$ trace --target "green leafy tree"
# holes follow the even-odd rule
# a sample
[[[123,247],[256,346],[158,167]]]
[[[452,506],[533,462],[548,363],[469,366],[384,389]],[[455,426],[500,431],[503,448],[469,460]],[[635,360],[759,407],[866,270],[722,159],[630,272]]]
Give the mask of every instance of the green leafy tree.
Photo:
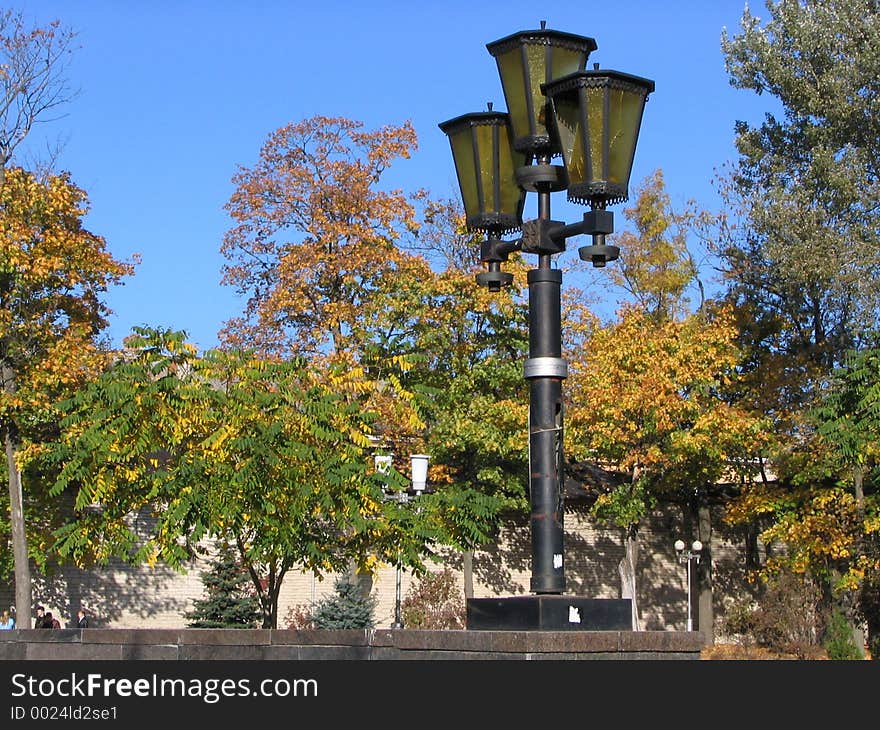
[[[462,550],[466,595],[473,595],[473,549],[493,537],[501,520],[512,513],[527,514],[528,453],[527,448],[528,390],[522,375],[522,361],[527,353],[528,338],[522,288],[526,266],[515,256],[506,267],[517,274],[514,286],[495,293],[477,285],[473,276],[484,267],[478,260],[479,242],[474,234],[466,232],[460,207],[449,201],[430,201],[414,247],[433,264],[398,274],[394,289],[384,294],[384,309],[393,325],[375,333],[368,350],[371,366],[380,369],[383,363],[407,362],[410,367],[394,374],[408,391],[413,391],[424,422],[423,439],[432,459],[431,483],[437,498],[447,505],[440,513],[447,529],[458,537]],[[393,428],[382,435],[390,441],[396,438]]]
[[[877,249],[880,226],[880,119],[875,102],[880,65],[880,10],[874,0],[781,0],[766,3],[768,16],[765,22],[745,8],[738,34],[722,36],[722,49],[733,86],[773,98],[772,110],[761,124],[736,123],[736,142],[739,155],[723,190],[731,216],[718,250],[732,299],[742,307],[742,322],[754,375],[756,400],[783,420],[788,410],[800,410],[811,389],[876,322],[880,293]]]
[[[202,599],[196,599],[193,603],[193,610],[185,614],[190,628],[254,628],[258,626],[261,618],[260,604],[253,594],[249,576],[241,567],[238,561],[236,552],[227,545],[222,545],[207,571],[202,576],[206,596]]]
[[[264,626],[275,627],[278,595],[285,574],[294,567],[320,572],[336,569],[351,557],[367,561],[367,543],[382,552],[383,540],[402,541],[392,514],[384,510],[380,483],[367,471],[370,418],[355,401],[342,398],[345,376],[340,376],[336,393],[323,384],[326,373],[315,374],[302,360],[270,363],[239,352],[212,352],[200,358],[181,333],[141,330],[128,340],[128,355],[64,404],[63,437],[53,455],[62,468],[54,491],[76,488],[78,517],[57,534],[63,552],[78,561],[103,560],[114,554],[136,563],[158,561],[180,568],[195,553],[202,538],[213,537],[236,546],[241,564],[249,573],[262,607]],[[138,536],[127,516],[143,508],[155,514],[155,527],[149,535]]]
[[[858,404],[870,391],[847,362],[850,351],[870,349],[870,333],[876,329],[880,291],[876,253],[880,228],[880,117],[875,102],[880,61],[880,7],[872,0],[782,0],[766,3],[766,20],[745,9],[738,33],[722,36],[722,49],[733,86],[770,97],[774,107],[761,124],[736,123],[738,157],[724,191],[732,215],[719,249],[730,298],[739,307],[749,397],[757,408],[772,415],[780,447],[772,457],[779,485],[756,485],[729,514],[738,519],[764,518],[772,523],[763,536],[783,541],[789,547],[786,567],[809,573],[821,584],[825,611],[838,610],[852,622],[856,616],[856,592],[872,566],[866,548],[873,541],[872,503],[864,488],[872,458],[872,420]]]
[[[240,351],[212,351],[200,357],[181,333],[141,329],[128,340],[129,352],[107,372],[63,404],[63,435],[51,456],[61,469],[54,492],[75,488],[77,517],[57,533],[61,551],[77,561],[105,560],[113,554],[136,563],[159,561],[182,568],[209,536],[235,545],[240,564],[248,571],[263,612],[263,627],[275,628],[279,593],[285,575],[292,569],[322,573],[340,571],[354,562],[361,571],[371,572],[378,563],[397,561],[419,572],[433,544],[456,544],[443,513],[468,508],[443,495],[424,495],[416,511],[384,494],[407,487],[404,477],[394,470],[384,475],[374,473],[371,455],[374,414],[364,410],[357,396],[362,382],[359,372],[311,366],[304,360],[266,361]],[[129,520],[131,513],[145,509],[156,517],[150,534],[139,534]]]

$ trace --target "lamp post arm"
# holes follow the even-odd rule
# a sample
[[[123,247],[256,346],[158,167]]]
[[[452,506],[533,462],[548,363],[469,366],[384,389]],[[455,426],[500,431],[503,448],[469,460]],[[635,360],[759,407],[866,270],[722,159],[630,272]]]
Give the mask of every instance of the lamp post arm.
[[[487,263],[502,262],[507,261],[509,254],[515,251],[520,250],[522,243],[521,239],[510,241],[505,241],[490,235],[487,239],[481,243],[480,260]]]
[[[521,248],[524,252],[542,255],[550,255],[564,251],[567,239],[579,235],[589,235],[593,237],[594,245],[579,248],[580,259],[591,261],[595,267],[602,267],[609,261],[619,258],[619,247],[604,244],[606,235],[613,233],[613,212],[598,208],[585,213],[581,221],[569,224],[541,218],[524,222]]]

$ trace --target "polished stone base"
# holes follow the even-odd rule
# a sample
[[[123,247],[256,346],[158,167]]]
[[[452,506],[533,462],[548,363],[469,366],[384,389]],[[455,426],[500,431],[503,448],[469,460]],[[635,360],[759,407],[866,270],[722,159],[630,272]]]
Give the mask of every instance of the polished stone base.
[[[632,629],[632,611],[630,599],[601,599],[562,595],[533,595],[496,598],[473,598],[466,601],[467,630],[495,630],[590,631],[623,631]]]
[[[656,631],[502,631],[378,629],[367,630],[162,629],[0,630],[0,660],[172,660],[268,661],[303,660],[486,660],[699,659],[704,640],[700,632]]]

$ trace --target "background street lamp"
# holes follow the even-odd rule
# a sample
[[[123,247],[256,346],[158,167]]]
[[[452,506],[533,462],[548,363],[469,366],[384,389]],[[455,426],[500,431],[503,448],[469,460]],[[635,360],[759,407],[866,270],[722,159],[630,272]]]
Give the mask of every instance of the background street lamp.
[[[678,555],[679,563],[687,563],[687,631],[693,631],[692,610],[692,563],[699,563],[702,544],[699,540],[695,540],[692,544],[691,549],[687,550],[684,541],[679,539],[673,544]]]
[[[496,292],[512,282],[512,275],[500,269],[512,251],[538,255],[538,266],[528,272],[529,306],[529,356],[524,365],[524,377],[529,383],[529,439],[532,564],[531,593],[556,596],[565,590],[563,531],[563,487],[564,473],[562,381],[567,377],[567,362],[562,358],[560,294],[562,275],[551,259],[566,249],[566,238],[582,234],[592,235],[593,243],[578,250],[580,257],[598,267],[618,257],[618,248],[606,245],[605,236],[613,232],[613,218],[606,205],[627,200],[630,173],[645,102],[654,88],[654,82],[614,71],[585,70],[588,56],[597,46],[594,39],[547,29],[542,21],[540,30],[519,32],[486,45],[496,60],[509,113],[487,111],[455,117],[439,125],[449,138],[465,210],[467,228],[488,234],[480,250],[488,270],[478,275],[477,282]],[[550,193],[567,189],[569,201],[591,205],[581,221],[568,225],[550,219]],[[522,222],[525,193],[537,192],[538,219]],[[503,242],[501,235],[522,229],[521,239]],[[552,158],[562,155],[564,166],[550,165]]]
[[[410,489],[388,493],[387,497],[401,504],[406,504],[418,498],[426,490],[428,464],[430,457],[424,454],[410,455],[411,473],[411,482]],[[402,603],[402,570],[400,558],[398,553],[395,575],[395,616],[391,628],[402,629],[403,625],[401,609]],[[387,473],[393,462],[393,454],[374,455],[374,462],[376,471],[382,474]]]

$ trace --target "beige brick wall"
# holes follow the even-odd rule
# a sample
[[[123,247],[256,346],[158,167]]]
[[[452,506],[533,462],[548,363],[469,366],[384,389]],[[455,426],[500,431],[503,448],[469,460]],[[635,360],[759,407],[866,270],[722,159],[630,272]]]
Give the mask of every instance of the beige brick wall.
[[[95,625],[122,628],[178,628],[186,625],[185,613],[193,608],[193,600],[203,596],[202,572],[208,568],[208,561],[201,559],[187,566],[186,572],[178,573],[166,567],[131,567],[118,562],[84,571],[67,567],[58,569],[52,577],[35,581],[34,598],[61,619],[63,625],[71,625],[78,605],[86,605],[95,615]],[[679,537],[688,540],[678,516],[670,513],[655,513],[640,529],[640,556],[638,570],[640,616],[645,630],[684,629],[686,621],[686,568],[677,561],[672,543]],[[565,517],[566,593],[599,598],[615,598],[620,596],[617,565],[623,554],[619,530],[599,529],[576,510],[568,510]],[[530,542],[528,525],[508,525],[503,529],[498,543],[477,552],[474,558],[475,597],[528,595],[530,578]],[[714,519],[712,542],[716,615],[745,587],[743,543]],[[334,576],[328,574],[322,581],[310,573],[292,571],[285,578],[279,601],[279,627],[285,627],[290,610],[298,604],[309,604],[333,592]],[[373,593],[377,600],[377,627],[389,627],[394,620],[395,569],[386,565],[375,575]],[[460,555],[447,552],[442,557],[457,573],[463,591]],[[14,598],[11,585],[0,588],[0,605],[9,605]],[[406,570],[402,575],[403,598],[416,578]]]

